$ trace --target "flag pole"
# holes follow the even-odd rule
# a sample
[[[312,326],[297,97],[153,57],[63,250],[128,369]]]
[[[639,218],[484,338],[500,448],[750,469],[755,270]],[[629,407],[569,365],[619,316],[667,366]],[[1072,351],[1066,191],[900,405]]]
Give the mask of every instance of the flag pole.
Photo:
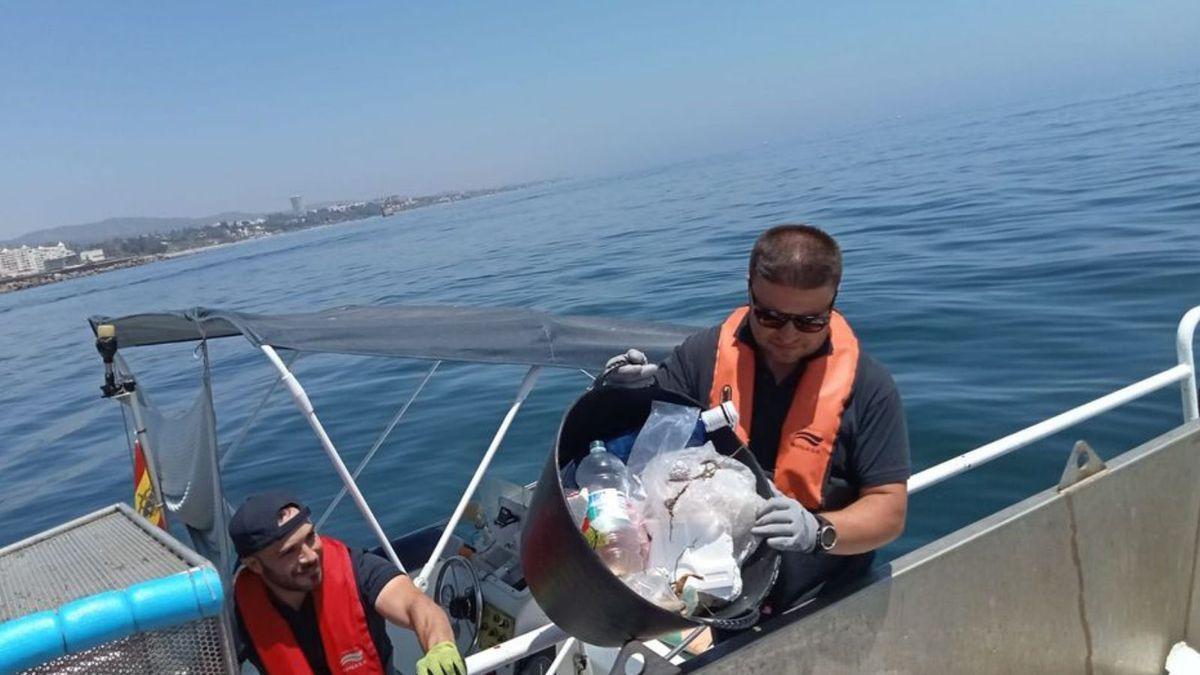
[[[130,376],[123,376],[118,380],[114,365],[118,344],[115,325],[107,324],[96,326],[96,347],[102,358],[105,368],[105,382],[101,387],[103,396],[129,405],[133,416],[135,430],[133,449],[134,506],[137,511],[163,529],[167,529],[165,502],[153,458],[153,453],[146,430],[135,379]],[[137,470],[139,454],[150,484],[151,492],[149,509],[139,502],[138,490],[141,480]],[[154,517],[155,510],[158,515]]]
[[[153,459],[154,455],[150,446],[143,420],[140,402],[135,389],[131,389],[127,392],[117,396],[116,399],[128,398],[135,424],[135,441],[133,452],[142,454],[142,461],[151,486],[152,493],[150,497],[151,503],[143,515],[163,529],[167,530],[166,508],[161,487]],[[137,500],[137,487],[142,480],[137,474],[137,459],[135,455],[134,467],[135,495],[135,503]],[[142,512],[144,506],[137,509]],[[156,511],[158,517],[152,517]]]

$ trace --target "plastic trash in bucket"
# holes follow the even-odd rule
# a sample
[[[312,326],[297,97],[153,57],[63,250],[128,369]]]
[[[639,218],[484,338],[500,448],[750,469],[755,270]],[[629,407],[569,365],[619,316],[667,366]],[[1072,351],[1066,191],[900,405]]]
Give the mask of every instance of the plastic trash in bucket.
[[[522,536],[521,557],[526,580],[539,606],[557,626],[588,644],[613,647],[703,625],[732,630],[749,627],[757,621],[759,607],[777,578],[780,560],[778,551],[759,545],[742,566],[743,591],[739,598],[706,616],[687,617],[666,610],[642,598],[606,567],[589,545],[571,517],[561,481],[561,469],[586,454],[591,440],[616,437],[639,430],[650,414],[652,401],[659,400],[695,407],[703,407],[687,397],[655,387],[628,389],[602,386],[585,392],[565,414],[553,449],[544,466],[533,495]],[[736,457],[754,472],[758,494],[770,498],[770,481],[749,452],[737,452],[742,445],[732,430],[725,428],[708,435],[719,453]]]

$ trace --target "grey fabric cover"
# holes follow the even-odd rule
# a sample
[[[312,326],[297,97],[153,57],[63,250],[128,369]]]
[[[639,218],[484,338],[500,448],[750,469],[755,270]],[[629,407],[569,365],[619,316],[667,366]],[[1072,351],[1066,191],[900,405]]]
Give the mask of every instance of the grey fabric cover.
[[[136,391],[148,440],[147,460],[155,467],[169,524],[183,523],[190,537],[195,551],[211,561],[228,590],[235,559],[227,528],[230,511],[223,495],[218,464],[218,447],[207,356],[206,363],[193,401],[186,409],[175,411],[163,410],[153,405],[144,387],[140,382]],[[127,364],[118,355],[118,366],[126,377],[130,376]],[[130,399],[120,399],[123,405],[131,405]]]
[[[313,313],[268,315],[204,308],[132,315],[116,318],[95,316],[90,319],[93,328],[104,323],[115,324],[121,348],[242,335],[253,344],[302,351],[488,363],[498,363],[600,369],[608,358],[632,347],[643,350],[651,361],[660,361],[695,328],[677,325],[624,321],[599,317],[561,316],[520,308],[479,308],[444,306],[346,306]]]

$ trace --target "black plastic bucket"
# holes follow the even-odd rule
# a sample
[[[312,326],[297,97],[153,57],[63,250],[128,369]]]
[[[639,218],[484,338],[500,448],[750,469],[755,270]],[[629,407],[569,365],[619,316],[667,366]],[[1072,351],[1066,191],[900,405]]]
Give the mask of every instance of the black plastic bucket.
[[[640,429],[649,416],[654,399],[699,408],[704,407],[686,397],[654,387],[632,389],[601,387],[587,391],[567,412],[560,427],[554,449],[544,467],[534,492],[522,536],[521,555],[524,576],[535,598],[550,619],[569,634],[591,645],[619,646],[633,639],[643,640],[701,625],[733,630],[749,627],[758,620],[758,608],[779,575],[779,552],[760,544],[742,567],[743,593],[737,600],[707,616],[690,618],[662,609],[638,595],[608,569],[592,549],[574,523],[565,498],[560,469],[587,454],[590,441],[617,437]],[[736,452],[742,446],[733,431],[724,429],[708,436],[720,453],[736,457],[755,473],[759,495],[770,497],[769,479],[748,452]]]

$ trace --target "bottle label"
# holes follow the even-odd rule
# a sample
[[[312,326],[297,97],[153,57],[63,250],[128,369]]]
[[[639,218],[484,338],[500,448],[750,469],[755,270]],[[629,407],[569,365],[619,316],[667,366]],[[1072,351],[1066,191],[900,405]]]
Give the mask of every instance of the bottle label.
[[[616,488],[606,488],[589,493],[586,516],[581,528],[586,540],[593,549],[599,549],[605,547],[613,533],[632,526],[627,497]]]

